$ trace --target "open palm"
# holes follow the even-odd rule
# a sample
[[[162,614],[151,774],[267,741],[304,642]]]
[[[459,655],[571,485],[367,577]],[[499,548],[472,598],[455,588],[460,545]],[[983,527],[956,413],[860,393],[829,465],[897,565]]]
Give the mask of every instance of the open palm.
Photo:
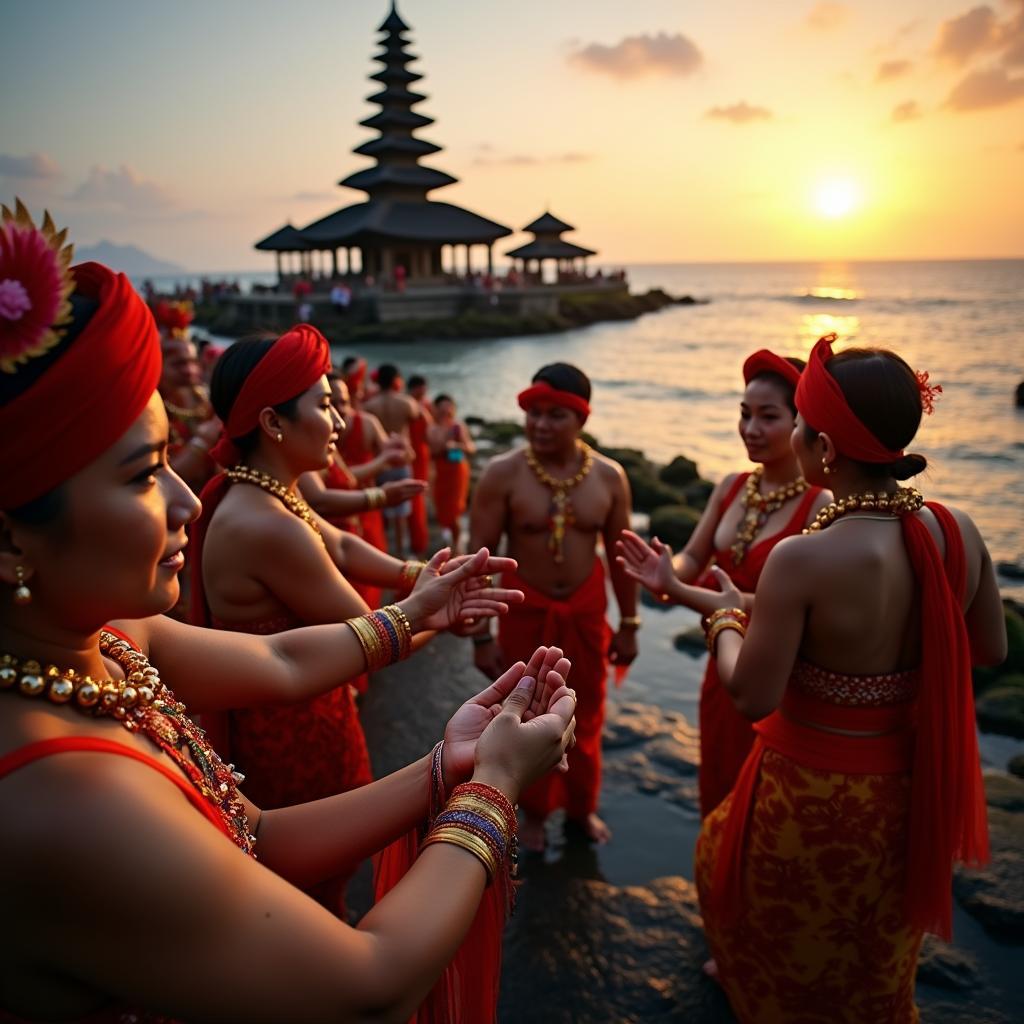
[[[490,575],[516,568],[514,560],[490,555],[485,547],[471,556],[449,557],[451,549],[443,549],[436,553],[421,573],[411,595],[405,601],[417,604],[415,619],[420,630],[444,630],[462,620],[490,617],[507,612],[509,604],[523,600],[522,591],[493,587]]]
[[[504,701],[525,675],[530,675],[537,680],[530,706],[522,718],[525,722],[547,711],[555,695],[563,692],[570,665],[558,648],[539,647],[531,657],[528,665],[518,662],[507,670],[489,687],[462,705],[451,718],[445,730],[444,767],[446,779],[455,782],[468,778],[473,772],[477,740],[490,723],[500,712]]]
[[[618,562],[624,569],[626,574],[656,595],[661,595],[668,591],[675,576],[672,564],[672,549],[655,537],[649,544],[631,530],[623,530],[620,538],[616,544]]]

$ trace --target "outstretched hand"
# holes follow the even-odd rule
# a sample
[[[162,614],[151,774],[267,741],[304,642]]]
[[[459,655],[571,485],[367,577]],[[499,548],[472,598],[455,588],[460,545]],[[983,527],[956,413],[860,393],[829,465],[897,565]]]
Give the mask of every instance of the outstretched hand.
[[[414,631],[446,629],[460,620],[486,618],[506,613],[509,605],[524,600],[523,591],[494,587],[489,575],[516,567],[514,560],[491,556],[485,547],[473,554],[451,558],[451,548],[444,548],[436,553],[422,570],[410,595],[399,603],[406,614]]]
[[[743,608],[744,604],[743,595],[726,572],[717,566],[712,566],[711,571],[719,587],[719,591],[708,591],[707,603],[711,606],[710,610],[732,608]]]
[[[625,529],[616,543],[616,560],[623,568],[626,574],[657,596],[661,597],[669,592],[676,578],[672,562],[673,556],[672,549],[655,536],[649,544],[633,531]]]
[[[447,789],[469,777],[474,767],[477,741],[490,723],[501,713],[504,703],[524,677],[537,680],[522,714],[522,721],[527,722],[549,713],[568,694],[575,702],[575,695],[565,684],[571,665],[558,648],[539,647],[531,657],[529,663],[518,662],[506,670],[492,685],[463,704],[446,726],[443,765]]]

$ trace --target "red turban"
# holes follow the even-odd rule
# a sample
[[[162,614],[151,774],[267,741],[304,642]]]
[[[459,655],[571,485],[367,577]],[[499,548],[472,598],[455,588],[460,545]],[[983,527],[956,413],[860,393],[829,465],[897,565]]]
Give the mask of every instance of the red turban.
[[[152,314],[127,277],[92,261],[72,268],[76,293],[100,304],[83,330],[29,388],[0,409],[0,508],[14,509],[44,495],[89,464],[114,444],[141,414],[156,389],[161,371],[159,336]]]
[[[753,377],[765,372],[777,374],[782,377],[795,388],[800,380],[801,370],[786,359],[766,349],[761,349],[750,355],[743,364],[743,372],[744,382],[749,384]]]
[[[557,389],[547,382],[541,381],[533,384],[516,397],[520,408],[527,412],[535,402],[545,402],[570,409],[578,414],[584,423],[589,416],[591,410],[588,401],[581,396],[568,391]]]
[[[244,437],[258,426],[258,418],[262,409],[288,400],[306,391],[331,369],[329,346],[323,335],[311,325],[301,323],[277,339],[248,376],[234,402],[224,427],[223,435],[210,454],[220,465],[231,466],[238,462],[241,455],[232,440]]]
[[[874,463],[891,463],[901,458],[905,452],[886,448],[863,423],[850,408],[838,383],[827,368],[827,362],[833,355],[831,344],[837,339],[835,333],[819,338],[812,351],[805,369],[800,378],[795,397],[795,404],[804,421],[818,431],[829,435],[838,452],[859,462]]]

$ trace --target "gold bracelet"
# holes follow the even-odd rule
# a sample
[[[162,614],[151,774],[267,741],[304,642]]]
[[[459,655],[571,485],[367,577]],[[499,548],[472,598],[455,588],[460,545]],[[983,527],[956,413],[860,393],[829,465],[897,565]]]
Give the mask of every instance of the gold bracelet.
[[[399,575],[399,589],[402,593],[407,594],[411,592],[420,575],[427,564],[426,561],[408,560],[402,563]]]
[[[364,490],[367,503],[366,511],[372,511],[383,507],[387,501],[387,495],[384,489],[380,487],[371,487]]]
[[[462,795],[450,799],[445,810],[471,810],[487,819],[505,835],[506,843],[508,838],[508,826],[505,818],[501,810],[491,803],[479,797],[468,795]]]
[[[619,619],[619,627],[620,631],[625,628],[628,629],[640,630],[642,623],[642,618],[638,615],[631,616],[624,616]]]
[[[412,635],[411,625],[407,616],[402,608],[396,604],[391,604],[379,610],[394,625],[399,637],[399,658],[403,659],[411,655]]]
[[[384,646],[373,627],[365,616],[347,620],[345,624],[351,628],[363,650],[367,672],[373,672],[387,665],[390,661],[389,652],[386,652]]]
[[[718,637],[723,631],[730,630],[734,630],[739,633],[742,639],[746,634],[746,630],[743,624],[733,619],[721,619],[712,626],[707,635],[707,645],[709,653],[712,657],[716,656],[716,645]]]
[[[720,608],[711,613],[702,620],[702,625],[706,633],[717,622],[727,618],[737,621],[744,625],[749,624],[749,615],[741,608]]]
[[[474,855],[484,865],[489,885],[497,873],[498,865],[491,850],[486,843],[468,831],[454,826],[446,826],[441,828],[434,828],[424,841],[423,847],[441,842],[455,845]]]

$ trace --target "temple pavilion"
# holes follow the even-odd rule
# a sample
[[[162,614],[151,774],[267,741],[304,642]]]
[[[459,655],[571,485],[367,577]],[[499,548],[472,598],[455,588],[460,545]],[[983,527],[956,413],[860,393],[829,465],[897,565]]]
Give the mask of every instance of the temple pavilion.
[[[586,257],[596,255],[596,251],[588,249],[562,239],[561,234],[576,229],[554,216],[550,212],[546,212],[522,230],[535,235],[532,241],[509,251],[505,255],[519,262],[524,273],[534,272],[539,276],[543,276],[543,266],[546,261],[554,261],[559,277],[568,274],[580,274],[581,270],[576,261],[582,261],[582,274],[586,272]]]
[[[372,158],[375,163],[340,180],[339,185],[365,192],[368,200],[339,209],[298,230],[288,223],[255,245],[258,250],[276,252],[279,278],[283,276],[282,258],[289,258],[292,273],[314,274],[318,268],[326,275],[328,258],[332,276],[357,272],[365,279],[395,279],[397,267],[407,281],[425,284],[442,283],[450,275],[468,274],[473,267],[471,247],[486,246],[486,271],[493,273],[493,243],[512,233],[510,228],[461,207],[431,199],[428,193],[455,183],[457,179],[446,172],[422,165],[419,160],[441,151],[441,147],[417,136],[416,131],[433,123],[433,119],[412,109],[428,98],[409,87],[424,76],[407,69],[418,58],[407,50],[409,29],[392,4],[388,15],[379,28],[381,49],[374,58],[382,68],[370,77],[380,88],[366,99],[381,109],[359,124],[379,134],[353,150],[358,155]],[[449,246],[447,262],[442,257]]]

